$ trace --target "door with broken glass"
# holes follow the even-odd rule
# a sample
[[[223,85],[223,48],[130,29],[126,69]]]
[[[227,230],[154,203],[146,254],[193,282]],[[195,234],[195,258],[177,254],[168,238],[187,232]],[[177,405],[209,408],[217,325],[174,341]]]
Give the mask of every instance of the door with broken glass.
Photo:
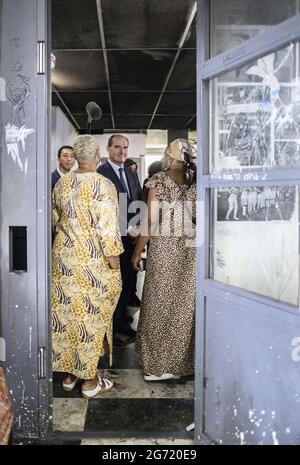
[[[206,15],[198,24],[199,106],[198,133],[201,161],[199,181],[200,208],[203,218],[199,223],[204,239],[199,250],[199,282],[197,338],[198,352],[197,364],[199,375],[196,393],[196,440],[203,436],[214,442],[226,444],[292,444],[298,442],[300,432],[299,363],[300,326],[299,305],[299,226],[300,142],[300,24],[299,5],[297,1],[269,2],[254,1],[224,2],[212,0],[208,9],[208,2],[201,1],[199,6]]]

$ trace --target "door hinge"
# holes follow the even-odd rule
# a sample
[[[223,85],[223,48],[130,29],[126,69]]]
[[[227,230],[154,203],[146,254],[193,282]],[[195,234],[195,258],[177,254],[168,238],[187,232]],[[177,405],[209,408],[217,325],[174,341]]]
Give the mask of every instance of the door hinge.
[[[46,352],[45,347],[40,347],[38,356],[39,368],[39,375],[38,373],[39,378],[45,378],[46,376]]]
[[[37,44],[37,74],[42,75],[40,74],[45,74],[46,66],[46,64],[45,41],[38,41]]]

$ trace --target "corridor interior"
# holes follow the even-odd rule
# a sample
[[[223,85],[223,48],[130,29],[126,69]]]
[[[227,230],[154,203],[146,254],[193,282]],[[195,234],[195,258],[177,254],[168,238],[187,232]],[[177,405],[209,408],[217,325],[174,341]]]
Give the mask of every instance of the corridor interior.
[[[151,130],[160,131],[170,128],[187,132],[196,130],[196,2],[192,0],[165,0],[159,4],[150,0],[143,2],[99,0],[52,0],[51,12],[52,44],[51,66],[52,100],[53,109],[62,111],[76,133],[85,133],[87,126],[86,105],[93,100],[102,110],[102,118],[93,120],[91,133],[97,135],[120,132],[133,135],[146,134]],[[194,380],[182,379],[176,382],[145,382],[133,344],[113,348],[113,365],[109,368],[108,359],[101,360],[99,366],[104,367],[108,377],[114,381],[113,389],[90,400],[82,398],[80,386],[76,386],[73,392],[65,393],[62,388],[63,374],[55,373],[53,380],[53,412],[54,434],[58,437],[59,433],[92,442],[96,437],[108,444],[108,439],[126,441],[135,437],[146,438],[150,441],[165,438],[193,443],[193,432],[186,432],[186,426],[193,422],[194,396]],[[138,292],[140,299],[145,272],[139,273]],[[59,147],[57,134],[52,134],[54,147]],[[62,132],[62,124],[57,124],[58,134]],[[136,312],[133,324],[137,324],[138,313]],[[151,156],[156,155],[152,146]],[[130,150],[129,158],[135,155]],[[158,152],[162,157],[162,147]],[[106,156],[104,148],[101,155]],[[141,150],[137,156],[145,152]],[[66,143],[65,137],[61,142]]]

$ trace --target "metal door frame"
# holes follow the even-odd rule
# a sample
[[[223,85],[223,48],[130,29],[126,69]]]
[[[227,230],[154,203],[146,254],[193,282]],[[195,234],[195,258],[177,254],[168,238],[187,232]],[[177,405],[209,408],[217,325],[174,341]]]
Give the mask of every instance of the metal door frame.
[[[51,105],[51,0],[44,0],[43,5],[37,0],[37,35],[42,37],[45,42],[45,76],[43,80],[37,83],[37,99],[43,102],[42,110],[37,106],[37,147],[38,153],[45,153],[46,158],[38,157],[37,172],[44,172],[43,182],[37,182],[37,211],[42,210],[42,214],[37,217],[37,285],[38,293],[37,297],[39,362],[44,371],[40,377],[39,386],[39,437],[45,437],[52,433],[53,425],[53,409],[52,363],[51,358],[52,350],[51,327],[51,283],[52,279],[51,266],[52,241],[51,210]]]
[[[51,381],[49,345],[49,251],[50,237],[49,206],[50,176],[48,172],[50,148],[48,144],[50,132],[49,125],[50,68],[47,69],[47,48],[49,44],[48,13],[50,6],[50,0],[32,0],[26,4],[21,0],[12,1],[0,1],[2,36],[2,46],[6,51],[1,60],[1,70],[7,82],[11,81],[13,86],[20,81],[29,82],[27,90],[29,99],[24,104],[27,114],[16,123],[16,129],[26,128],[26,124],[30,124],[30,138],[19,157],[24,158],[24,165],[13,166],[4,128],[7,124],[15,125],[15,120],[8,115],[12,112],[11,101],[7,97],[5,106],[1,110],[1,140],[3,164],[3,191],[1,207],[5,206],[4,212],[8,213],[1,225],[2,254],[1,259],[1,284],[3,291],[0,304],[1,308],[0,317],[8,351],[4,366],[15,412],[15,436],[27,437],[46,436],[51,426]],[[28,264],[24,270],[12,269],[10,264],[11,242],[9,236],[9,228],[22,224],[28,231],[25,244]],[[16,185],[16,196],[12,196],[7,186]]]
[[[210,189],[220,187],[254,186],[269,185],[295,185],[300,183],[300,168],[267,170],[267,181],[236,181],[220,180],[209,174],[209,120],[210,116],[209,99],[209,80],[254,61],[259,58],[300,40],[300,13],[274,26],[270,30],[263,32],[239,45],[209,59],[210,35],[210,0],[198,0],[197,29],[197,129],[198,151],[198,177],[197,181],[198,197],[202,207],[199,213],[198,226],[198,238],[203,239],[197,251],[197,276],[199,276],[197,291],[196,332],[195,389],[195,440],[198,444],[201,440],[210,441],[205,435],[205,362],[206,332],[205,309],[207,296],[212,296],[224,300],[229,298],[232,305],[243,303],[249,308],[264,312],[270,316],[274,308],[295,316],[299,315],[299,308],[289,306],[244,290],[225,285],[209,278]],[[245,169],[245,173],[251,172],[251,168]],[[261,171],[256,167],[255,172]]]

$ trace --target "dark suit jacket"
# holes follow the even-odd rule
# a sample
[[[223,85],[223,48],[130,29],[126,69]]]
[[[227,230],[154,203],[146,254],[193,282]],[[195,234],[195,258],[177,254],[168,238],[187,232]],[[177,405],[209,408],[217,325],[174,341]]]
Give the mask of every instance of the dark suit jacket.
[[[56,183],[57,183],[61,176],[60,175],[57,170],[56,168],[56,170],[52,172],[51,176],[52,188],[52,192]]]
[[[143,200],[143,194],[141,186],[137,175],[130,170],[124,167],[124,172],[126,176],[130,192],[130,199],[128,203],[138,200]],[[126,191],[122,185],[119,178],[110,164],[107,160],[104,164],[97,168],[97,172],[112,181],[115,186],[119,195],[121,193],[126,193]],[[129,213],[127,207],[127,225],[130,219],[134,217],[136,213]]]

